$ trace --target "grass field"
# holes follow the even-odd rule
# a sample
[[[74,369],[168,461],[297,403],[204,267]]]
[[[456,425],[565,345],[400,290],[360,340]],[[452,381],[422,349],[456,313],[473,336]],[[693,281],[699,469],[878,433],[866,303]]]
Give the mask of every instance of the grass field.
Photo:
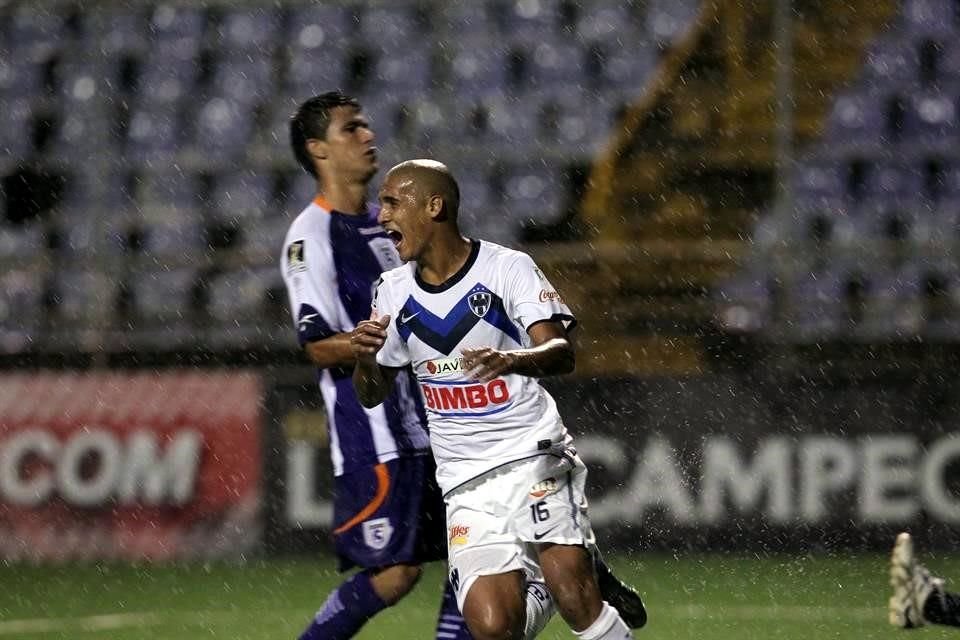
[[[245,565],[135,566],[126,565],[43,567],[0,564],[0,638],[49,639],[173,640],[217,638],[239,640],[294,639],[328,592],[339,581],[329,556],[251,562]],[[888,593],[885,555],[786,556],[702,555],[658,555],[608,557],[617,572],[640,588],[648,604],[651,621],[636,637],[749,640],[769,639],[794,640],[896,638],[923,640],[960,637],[960,629],[929,628],[908,632],[887,626],[885,604]],[[374,619],[358,637],[363,640],[431,639],[443,573],[438,564],[427,571],[421,584],[408,599]],[[932,568],[946,575],[960,575],[960,557],[925,557]],[[565,639],[574,637],[556,617],[540,638]]]

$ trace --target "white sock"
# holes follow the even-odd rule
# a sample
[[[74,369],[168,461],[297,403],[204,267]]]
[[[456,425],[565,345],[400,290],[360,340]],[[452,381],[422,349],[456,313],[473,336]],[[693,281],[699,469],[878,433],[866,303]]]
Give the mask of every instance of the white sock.
[[[544,583],[531,581],[526,584],[526,621],[524,631],[524,639],[531,640],[536,637],[545,627],[555,612],[556,608],[552,597]]]
[[[579,632],[574,631],[574,635],[585,640],[621,640],[633,638],[632,633],[620,616],[616,609],[605,602],[599,616],[589,627]]]

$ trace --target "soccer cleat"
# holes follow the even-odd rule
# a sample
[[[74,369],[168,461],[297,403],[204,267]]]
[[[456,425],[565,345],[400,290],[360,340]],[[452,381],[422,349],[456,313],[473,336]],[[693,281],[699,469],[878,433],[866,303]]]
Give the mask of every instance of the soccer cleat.
[[[891,555],[890,572],[890,583],[893,589],[888,605],[888,618],[891,625],[903,628],[918,628],[927,624],[923,614],[924,605],[931,594],[942,591],[943,579],[932,576],[926,568],[916,562],[912,539],[909,533],[903,532],[898,535]]]
[[[639,629],[647,623],[647,613],[641,597],[636,590],[624,583],[612,573],[610,569],[603,561],[598,552],[593,552],[593,558],[600,592],[604,600],[617,610],[624,622],[632,629]]]

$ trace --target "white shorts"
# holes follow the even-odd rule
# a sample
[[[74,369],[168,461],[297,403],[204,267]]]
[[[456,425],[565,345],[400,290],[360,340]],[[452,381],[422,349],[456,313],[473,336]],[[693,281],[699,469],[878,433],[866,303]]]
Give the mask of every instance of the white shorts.
[[[548,543],[591,546],[595,542],[587,514],[587,501],[585,495],[586,467],[572,449],[543,455],[509,464],[481,476],[454,490],[446,496],[450,580],[456,592],[458,604],[462,611],[468,591],[477,577],[521,570],[529,580],[543,580],[535,548],[535,544]]]

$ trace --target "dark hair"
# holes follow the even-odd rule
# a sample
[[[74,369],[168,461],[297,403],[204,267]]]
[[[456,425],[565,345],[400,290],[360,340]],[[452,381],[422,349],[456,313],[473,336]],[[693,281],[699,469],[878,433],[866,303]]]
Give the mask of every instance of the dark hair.
[[[331,120],[331,111],[338,107],[350,106],[358,109],[362,108],[358,100],[335,90],[327,92],[311,98],[302,103],[290,120],[290,141],[293,152],[300,165],[312,176],[317,177],[312,158],[305,147],[308,139],[326,139],[326,132]]]

